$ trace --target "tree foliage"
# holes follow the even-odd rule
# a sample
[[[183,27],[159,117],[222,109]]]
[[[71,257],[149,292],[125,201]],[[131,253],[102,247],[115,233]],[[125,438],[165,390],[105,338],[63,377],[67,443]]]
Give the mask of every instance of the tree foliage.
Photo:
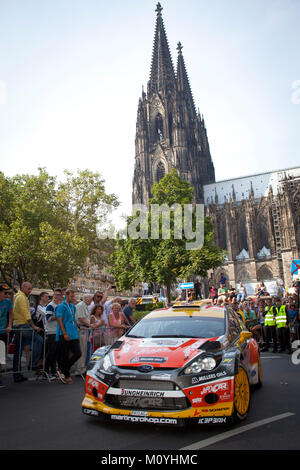
[[[147,223],[148,238],[136,238],[132,237],[118,239],[116,252],[112,253],[112,271],[117,281],[118,287],[122,289],[129,289],[138,281],[156,282],[166,286],[169,300],[171,284],[176,282],[180,279],[187,279],[194,275],[206,276],[208,269],[214,268],[222,264],[225,254],[214,242],[213,228],[210,218],[204,217],[202,221],[204,225],[204,235],[203,246],[199,249],[187,249],[187,239],[183,234],[180,239],[175,236],[175,216],[173,212],[170,213],[169,238],[163,238],[163,220],[161,214],[159,221],[159,237],[155,239],[150,237],[152,227],[151,210],[156,206],[165,204],[170,207],[176,204],[183,209],[184,205],[192,205],[193,199],[193,189],[188,182],[179,177],[174,169],[158,182],[154,184],[152,190],[153,197],[150,201]],[[140,214],[138,213],[127,219],[127,227],[138,220]],[[195,205],[192,215],[192,224],[194,230],[196,226]],[[184,211],[182,210],[177,217],[184,217]],[[182,227],[185,224],[182,219]]]
[[[0,235],[0,270],[2,279],[11,286],[16,282],[20,284],[27,279],[35,285],[52,288],[58,285],[66,285],[83,266],[86,262],[87,258],[96,263],[109,253],[109,248],[107,243],[105,247],[107,253],[103,254],[103,247],[97,235],[97,226],[103,222],[109,207],[115,207],[119,204],[115,195],[106,195],[104,181],[98,173],[93,173],[87,170],[78,171],[76,175],[66,171],[66,178],[64,182],[58,182],[55,177],[50,176],[45,169],[39,169],[38,175],[19,175],[9,178],[0,172],[1,210]]]

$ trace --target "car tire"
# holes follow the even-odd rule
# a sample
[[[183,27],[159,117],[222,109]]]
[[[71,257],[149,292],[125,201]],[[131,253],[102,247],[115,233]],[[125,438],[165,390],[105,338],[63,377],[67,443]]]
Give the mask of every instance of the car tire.
[[[233,417],[235,422],[243,421],[247,417],[250,406],[250,402],[251,398],[250,388],[248,376],[246,370],[240,365],[237,373],[234,379],[234,410]]]

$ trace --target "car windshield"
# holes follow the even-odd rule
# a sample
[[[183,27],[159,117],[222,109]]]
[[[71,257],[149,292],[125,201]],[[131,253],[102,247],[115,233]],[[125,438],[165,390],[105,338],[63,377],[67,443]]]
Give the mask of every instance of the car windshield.
[[[204,316],[182,317],[175,317],[155,318],[143,319],[135,325],[131,329],[127,336],[129,337],[148,338],[160,337],[197,338],[212,338],[224,335],[225,331],[225,318],[209,317]]]

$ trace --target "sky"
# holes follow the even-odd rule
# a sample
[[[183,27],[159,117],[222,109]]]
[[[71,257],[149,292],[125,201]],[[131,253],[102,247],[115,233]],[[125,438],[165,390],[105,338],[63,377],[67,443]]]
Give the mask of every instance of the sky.
[[[135,151],[135,131],[138,101],[149,78],[156,16],[156,1],[147,0],[0,0],[0,169],[8,176],[23,173],[36,174],[39,167],[45,167],[49,173],[63,180],[63,170],[89,169],[101,173],[105,181],[106,191],[117,195],[121,204],[118,214],[130,214]],[[163,18],[174,66],[176,62],[178,40],[183,44],[183,54],[196,107],[204,115],[217,181],[300,165],[300,62],[299,58],[300,30],[299,26],[300,0],[161,0]]]

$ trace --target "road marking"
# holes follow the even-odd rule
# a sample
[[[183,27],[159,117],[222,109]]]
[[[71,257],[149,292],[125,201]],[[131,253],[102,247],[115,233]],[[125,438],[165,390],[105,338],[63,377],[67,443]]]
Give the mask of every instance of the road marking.
[[[188,446],[182,448],[179,450],[196,450],[204,448],[221,441],[244,432],[254,429],[257,427],[292,416],[296,414],[288,412],[268,418],[243,426],[239,428],[235,429],[222,433],[221,433],[216,436],[200,441]]]

